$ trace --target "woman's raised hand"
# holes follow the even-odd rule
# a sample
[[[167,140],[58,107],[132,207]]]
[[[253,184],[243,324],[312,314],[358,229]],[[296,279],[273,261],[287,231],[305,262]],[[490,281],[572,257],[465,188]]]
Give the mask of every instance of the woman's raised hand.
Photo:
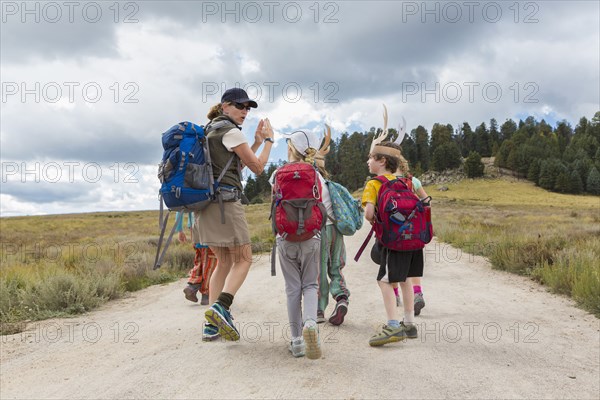
[[[262,133],[264,125],[264,121],[261,119],[258,124],[255,134],[255,142],[258,143],[262,143],[264,139]]]
[[[263,140],[267,138],[269,138],[273,139],[274,137],[274,133],[272,127],[268,118],[265,118],[264,123],[262,128],[263,132]]]

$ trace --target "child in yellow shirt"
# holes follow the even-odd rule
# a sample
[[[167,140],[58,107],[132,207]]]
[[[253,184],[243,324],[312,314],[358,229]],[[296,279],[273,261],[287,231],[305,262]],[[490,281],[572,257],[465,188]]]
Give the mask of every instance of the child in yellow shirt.
[[[403,340],[407,338],[414,339],[418,337],[417,329],[414,323],[414,293],[408,277],[422,277],[424,261],[423,256],[423,250],[403,251],[395,251],[387,249],[376,243],[371,253],[372,257],[380,266],[377,279],[382,295],[387,317],[387,323],[383,325],[380,331],[370,338],[369,343],[373,347]],[[385,176],[389,181],[397,178],[394,174],[398,169],[407,171],[408,164],[402,156],[399,145],[389,142],[382,142],[374,147],[368,159],[369,172],[377,176]],[[369,180],[363,192],[362,204],[365,209],[365,217],[372,225],[375,221],[378,193],[383,183],[376,180]],[[403,321],[399,320],[395,296],[392,284],[398,282],[402,292],[404,315]],[[414,190],[421,199],[427,196],[418,179],[412,178]]]

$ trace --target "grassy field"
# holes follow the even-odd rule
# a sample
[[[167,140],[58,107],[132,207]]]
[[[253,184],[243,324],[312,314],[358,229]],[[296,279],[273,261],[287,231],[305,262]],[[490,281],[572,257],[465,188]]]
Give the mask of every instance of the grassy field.
[[[0,218],[0,333],[12,333],[22,328],[19,322],[80,313],[91,310],[106,301],[153,284],[168,282],[183,277],[192,266],[194,253],[190,243],[180,244],[174,241],[161,268],[152,271],[158,235],[158,211],[145,211]],[[448,184],[449,190],[442,192],[432,186],[425,188],[433,198],[433,216],[436,235],[439,239],[471,253],[488,257],[495,268],[528,275],[555,291],[572,297],[583,308],[600,317],[600,197],[564,195],[544,191],[525,181],[499,180],[466,180],[456,184]],[[248,205],[246,213],[255,251],[269,251],[273,239],[268,218],[269,204]]]
[[[470,253],[486,256],[495,268],[529,276],[548,286],[552,291],[570,296],[583,308],[600,317],[600,200],[599,196],[579,196],[559,194],[545,191],[528,182],[511,179],[467,180],[448,185],[449,191],[439,191],[432,187],[426,189],[434,198],[433,216],[436,236],[441,240]]]
[[[152,270],[158,239],[158,211],[116,212],[4,218],[0,218],[0,333],[6,334],[19,331],[23,326],[19,322],[75,314],[88,311],[109,300],[122,296],[125,292],[139,290],[150,285],[168,282],[184,277],[193,265],[194,251],[190,243],[180,244],[174,239],[160,270]],[[271,237],[268,218],[269,204],[248,205],[247,210],[254,250],[270,249]]]

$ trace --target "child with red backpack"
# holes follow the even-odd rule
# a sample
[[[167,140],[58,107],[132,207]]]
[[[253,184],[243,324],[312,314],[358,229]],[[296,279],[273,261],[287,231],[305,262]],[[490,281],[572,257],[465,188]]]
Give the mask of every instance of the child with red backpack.
[[[428,204],[423,202],[427,196],[418,179],[393,175],[401,164],[400,170],[408,171],[408,164],[402,155],[399,145],[389,142],[383,142],[374,146],[369,155],[368,165],[370,173],[377,176],[368,181],[363,192],[362,203],[365,208],[365,217],[373,226],[378,239],[371,253],[372,259],[380,265],[377,280],[383,297],[387,320],[379,332],[372,336],[369,341],[370,346],[378,346],[407,339],[418,338],[417,329],[414,323],[414,295],[412,287],[407,277],[421,277],[423,273],[423,245],[431,240],[432,229],[423,216],[427,212]],[[399,283],[402,292],[404,315],[404,319],[400,322],[396,305],[396,298],[392,285],[395,281]],[[392,192],[401,193],[409,202],[414,201],[415,206],[412,212],[406,215],[396,210],[396,203],[403,200]],[[414,224],[424,227],[418,234],[422,237],[414,238],[408,232],[414,232]],[[414,191],[426,196],[420,200],[414,195]],[[397,224],[396,228],[384,227],[385,223]]]
[[[317,170],[314,159],[320,142],[315,134],[310,132],[296,131],[288,137],[288,163],[276,170],[270,180],[273,186],[273,201],[271,217],[276,238],[276,251],[279,255],[280,266],[284,277],[287,300],[287,309],[292,338],[288,348],[294,357],[321,358],[321,348],[317,323],[318,293],[318,281],[320,266],[320,253],[322,236],[327,219],[327,208],[332,209],[328,190],[323,178]]]

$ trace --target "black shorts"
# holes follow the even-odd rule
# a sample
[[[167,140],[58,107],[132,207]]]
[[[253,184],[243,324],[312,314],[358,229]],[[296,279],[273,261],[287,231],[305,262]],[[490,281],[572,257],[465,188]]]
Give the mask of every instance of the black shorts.
[[[376,243],[371,251],[371,257],[374,262],[380,266],[377,277],[378,282],[382,280],[392,283],[397,282],[405,282],[408,277],[423,277],[424,261],[423,250],[405,251],[394,251],[385,248]]]

